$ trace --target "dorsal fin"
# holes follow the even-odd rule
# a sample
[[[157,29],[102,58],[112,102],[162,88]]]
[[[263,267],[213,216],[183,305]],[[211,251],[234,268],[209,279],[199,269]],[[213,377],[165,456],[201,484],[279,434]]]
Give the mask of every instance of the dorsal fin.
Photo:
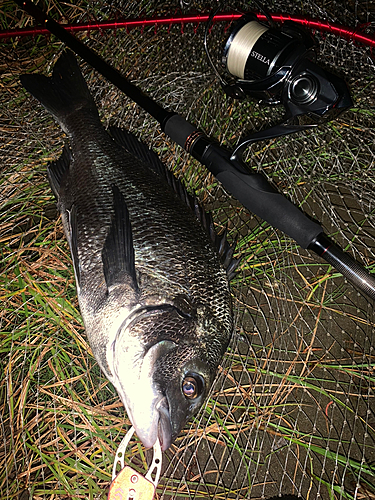
[[[135,266],[135,259],[132,234],[132,229],[130,221],[129,214],[124,198],[118,187],[114,185],[112,187],[114,212],[111,225],[102,251],[103,272],[108,290],[117,284],[130,283],[135,292],[138,289]]]
[[[236,267],[237,268],[241,259],[233,259],[236,244],[230,246],[226,237],[226,229],[220,234],[216,233],[211,215],[204,210],[196,197],[189,194],[186,188],[182,183],[161,161],[155,152],[129,132],[123,129],[116,127],[110,127],[109,131],[115,142],[148,166],[159,175],[172,187],[175,192],[181,199],[193,212],[210,237],[218,253],[221,262],[227,273],[229,281],[235,276]]]
[[[165,166],[154,151],[147,147],[143,142],[138,139],[131,133],[121,128],[111,126],[109,129],[110,134],[117,144],[123,147],[126,151],[130,153],[141,161],[158,174],[164,178],[167,170]]]

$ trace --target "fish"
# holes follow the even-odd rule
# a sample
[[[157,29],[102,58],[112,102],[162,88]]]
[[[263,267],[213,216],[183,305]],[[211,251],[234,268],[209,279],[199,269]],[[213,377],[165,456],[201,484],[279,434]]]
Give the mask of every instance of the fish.
[[[107,131],[102,125],[96,105],[73,52],[65,50],[56,61],[51,76],[40,74],[24,74],[19,77],[24,88],[38,100],[59,124],[68,138],[60,158],[47,166],[47,173],[71,252],[79,305],[89,343],[100,368],[115,388],[142,444],[149,449],[159,439],[163,452],[170,447],[189,419],[199,411],[207,397],[233,332],[233,317],[229,282],[235,275],[239,260],[234,258],[235,245],[229,245],[226,234],[217,234],[210,216],[150,148],[125,129],[110,127]]]

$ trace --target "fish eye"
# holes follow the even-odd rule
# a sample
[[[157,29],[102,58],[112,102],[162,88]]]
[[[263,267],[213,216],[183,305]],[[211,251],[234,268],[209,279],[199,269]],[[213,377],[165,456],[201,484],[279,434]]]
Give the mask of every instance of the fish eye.
[[[182,384],[182,391],[185,397],[189,399],[194,399],[202,393],[204,385],[203,378],[196,374],[192,375],[190,374],[185,377]]]

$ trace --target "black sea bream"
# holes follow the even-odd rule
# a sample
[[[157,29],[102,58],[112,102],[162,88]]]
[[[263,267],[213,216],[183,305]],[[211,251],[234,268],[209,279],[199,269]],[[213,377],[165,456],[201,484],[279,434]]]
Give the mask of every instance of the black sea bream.
[[[97,109],[73,54],[67,51],[59,58],[50,78],[40,75],[21,75],[21,81],[25,88],[43,104],[59,123],[69,137],[69,147],[65,147],[62,158],[48,167],[49,180],[57,200],[73,260],[80,308],[89,342],[101,368],[117,390],[138,436],[146,447],[151,447],[159,436],[163,450],[169,447],[191,415],[195,414],[204,402],[232,334],[232,320],[228,280],[233,274],[236,262],[224,237],[215,236],[209,218],[150,150],[132,135],[120,129],[111,129],[111,135],[102,127]]]

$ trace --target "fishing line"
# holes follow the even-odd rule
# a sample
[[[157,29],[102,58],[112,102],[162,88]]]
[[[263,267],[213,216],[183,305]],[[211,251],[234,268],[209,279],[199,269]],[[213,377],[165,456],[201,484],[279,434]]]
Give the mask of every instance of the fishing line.
[[[255,21],[251,21],[242,28],[233,39],[230,45],[230,49],[227,51],[226,58],[227,58],[226,62],[229,73],[242,79],[245,77],[245,69],[248,55],[253,49],[259,38],[269,29]]]

